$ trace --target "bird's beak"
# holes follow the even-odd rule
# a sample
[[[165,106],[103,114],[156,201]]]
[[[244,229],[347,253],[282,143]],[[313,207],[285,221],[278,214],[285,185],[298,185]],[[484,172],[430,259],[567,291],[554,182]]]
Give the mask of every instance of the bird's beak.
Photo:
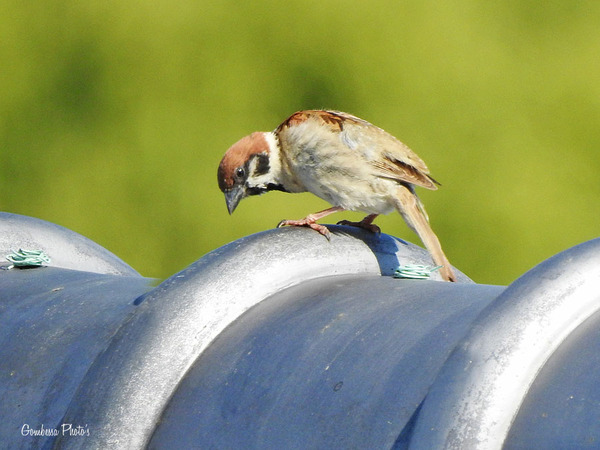
[[[226,191],[225,192],[225,198],[227,206],[228,211],[230,215],[233,213],[239,203],[245,196],[245,191],[243,186],[236,186],[231,189]]]

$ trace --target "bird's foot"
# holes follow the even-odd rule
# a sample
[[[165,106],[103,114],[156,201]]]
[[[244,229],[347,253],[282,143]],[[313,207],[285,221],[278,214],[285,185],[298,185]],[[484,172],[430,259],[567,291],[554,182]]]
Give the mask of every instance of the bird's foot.
[[[342,225],[352,226],[362,228],[377,234],[381,233],[380,227],[372,223],[377,216],[375,213],[374,215],[370,215],[366,217],[362,220],[358,222],[354,222],[346,220],[339,221],[337,224]]]
[[[317,231],[324,236],[330,241],[331,234],[327,227],[323,225],[319,224],[314,221],[318,220],[310,215],[305,218],[300,220],[283,220],[276,226],[279,228],[285,226],[300,226],[309,227]]]

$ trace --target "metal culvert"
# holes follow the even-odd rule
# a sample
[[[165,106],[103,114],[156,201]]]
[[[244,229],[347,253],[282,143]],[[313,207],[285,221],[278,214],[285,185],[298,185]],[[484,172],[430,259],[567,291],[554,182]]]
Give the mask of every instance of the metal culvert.
[[[404,280],[390,277],[398,264],[429,264],[429,254],[419,247],[387,235],[375,235],[351,227],[333,226],[331,242],[308,229],[290,228],[271,230],[244,238],[215,250],[157,286],[106,250],[72,231],[32,218],[2,212],[0,216],[0,250],[4,256],[17,248],[41,249],[53,259],[48,267],[0,270],[0,441],[5,448],[502,448],[536,448],[597,447],[600,436],[600,395],[596,386],[599,373],[600,239],[589,241],[548,259],[507,287],[475,284],[459,271],[459,284],[428,280]]]

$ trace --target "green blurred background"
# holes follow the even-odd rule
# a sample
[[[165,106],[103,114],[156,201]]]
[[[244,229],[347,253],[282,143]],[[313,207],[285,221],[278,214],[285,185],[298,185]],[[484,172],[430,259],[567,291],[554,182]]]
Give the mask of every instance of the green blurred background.
[[[216,182],[216,168],[228,146],[253,130],[271,130],[297,109],[332,108],[354,113],[396,135],[420,155],[443,186],[438,192],[419,190],[434,226],[452,263],[479,283],[506,284],[539,262],[567,248],[600,235],[600,2],[594,1],[475,0],[455,1],[238,1],[63,1],[23,2],[4,0],[0,20],[0,209],[48,220],[83,234],[118,255],[145,276],[165,278],[187,266],[207,252],[240,237],[272,227],[284,218],[300,218],[329,205],[309,194],[274,193],[245,200],[230,218]],[[383,231],[421,244],[396,213],[377,220]],[[326,222],[360,218],[360,214],[338,214]]]

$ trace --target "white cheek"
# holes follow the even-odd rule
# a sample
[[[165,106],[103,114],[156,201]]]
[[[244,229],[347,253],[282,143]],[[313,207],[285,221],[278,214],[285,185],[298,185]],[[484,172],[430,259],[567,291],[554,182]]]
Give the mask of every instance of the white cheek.
[[[277,139],[272,131],[263,133],[269,147],[269,161],[271,177],[275,179],[279,179],[281,172],[281,163],[280,158],[281,158],[279,146]]]
[[[263,175],[257,176],[252,178],[248,180],[249,185],[255,187],[266,188],[268,184],[273,183],[273,181],[269,174],[265,174]]]

